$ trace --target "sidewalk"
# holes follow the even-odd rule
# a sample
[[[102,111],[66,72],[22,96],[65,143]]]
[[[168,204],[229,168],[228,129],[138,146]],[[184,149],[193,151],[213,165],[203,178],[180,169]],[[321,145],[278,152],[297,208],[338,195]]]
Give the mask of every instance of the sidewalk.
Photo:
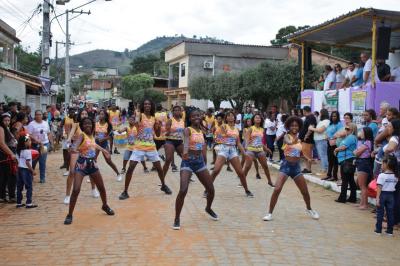
[[[310,182],[323,187],[324,188],[333,191],[339,194],[341,190],[341,186],[337,185],[337,181],[329,181],[321,180],[321,178],[313,174],[314,173],[320,172],[319,161],[318,161],[312,165],[312,169],[313,173],[311,174],[304,174],[305,179]],[[280,166],[280,164],[274,161],[273,163],[272,163],[268,161],[268,165],[278,170],[279,170]],[[371,205],[376,206],[376,202],[375,198],[368,198],[368,201]],[[357,198],[360,199],[360,190],[357,190]],[[279,155],[274,153],[274,157],[279,157]],[[349,190],[348,192],[348,196],[350,194]],[[357,174],[355,174],[356,178]]]

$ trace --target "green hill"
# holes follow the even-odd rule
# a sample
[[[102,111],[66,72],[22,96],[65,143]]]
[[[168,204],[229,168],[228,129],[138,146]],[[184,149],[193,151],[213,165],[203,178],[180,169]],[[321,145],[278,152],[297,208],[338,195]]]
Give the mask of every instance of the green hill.
[[[120,69],[120,73],[128,73],[132,59],[138,56],[144,56],[150,54],[154,54],[158,56],[161,50],[171,45],[184,40],[192,40],[208,42],[229,43],[226,41],[211,37],[199,38],[192,36],[195,38],[189,38],[182,35],[180,36],[167,37],[169,36],[158,37],[142,45],[135,50],[131,50],[125,49],[125,51],[121,52],[109,50],[94,50],[71,56],[70,59],[70,64],[71,68],[75,68],[81,66],[84,68],[108,67]]]

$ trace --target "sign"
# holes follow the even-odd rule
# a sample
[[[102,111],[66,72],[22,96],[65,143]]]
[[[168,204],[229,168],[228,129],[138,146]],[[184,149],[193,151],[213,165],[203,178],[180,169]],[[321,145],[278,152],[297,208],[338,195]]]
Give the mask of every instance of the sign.
[[[305,96],[301,98],[301,108],[305,108],[303,107],[308,106],[311,107],[312,105],[312,96]]]
[[[338,100],[339,94],[337,90],[328,90],[324,92],[325,99],[324,100],[324,108],[328,110],[330,113],[338,110]]]
[[[354,91],[352,92],[351,101],[351,111],[353,114],[353,122],[357,124],[358,126],[361,125],[363,120],[362,115],[366,108],[366,104],[367,92],[365,91]]]

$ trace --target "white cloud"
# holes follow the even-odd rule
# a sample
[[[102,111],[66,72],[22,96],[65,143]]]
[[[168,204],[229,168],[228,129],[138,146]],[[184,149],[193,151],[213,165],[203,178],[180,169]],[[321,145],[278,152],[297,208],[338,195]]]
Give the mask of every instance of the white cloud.
[[[72,46],[71,53],[74,54],[94,49],[108,49],[121,51],[125,48],[134,49],[157,36],[181,34],[188,36],[212,36],[239,43],[268,45],[280,28],[289,25],[313,25],[318,24],[363,6],[384,9],[395,9],[398,5],[398,0],[370,0],[358,1],[338,0],[334,1],[322,0],[318,1],[312,0],[295,1],[283,0],[276,1],[268,0],[163,0],[144,1],[130,0],[113,0],[109,2],[98,0],[82,9],[93,13],[89,16],[83,15],[70,22],[70,32],[73,42],[80,45]],[[33,17],[30,24],[24,28],[21,24],[27,19],[38,4],[43,1],[37,0],[0,0],[0,18],[18,30],[18,36],[22,41],[22,45],[30,46],[33,51],[39,46],[40,40],[39,32],[42,22],[41,14]],[[56,21],[52,22],[53,41],[62,41],[66,38]],[[89,0],[72,0],[65,6],[56,6],[56,12],[60,13],[84,3]],[[59,18],[62,27],[65,31],[65,15]],[[66,51],[61,47],[60,56]],[[54,56],[54,44],[51,56]]]

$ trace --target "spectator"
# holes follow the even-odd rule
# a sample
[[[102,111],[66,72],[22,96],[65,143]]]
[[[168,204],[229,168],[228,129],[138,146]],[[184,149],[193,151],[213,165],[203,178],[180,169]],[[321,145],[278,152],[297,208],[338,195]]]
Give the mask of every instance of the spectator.
[[[17,107],[17,103],[15,102],[10,102],[8,105],[8,112],[11,116],[11,124],[12,124],[16,121],[16,117],[18,112]]]
[[[311,111],[311,109],[308,105],[303,108],[303,113],[305,117],[304,122],[304,124],[299,133],[299,138],[302,142],[302,149],[303,153],[306,158],[312,158],[312,152],[314,144],[313,132],[308,130],[310,126],[316,127],[314,126],[318,125],[315,117]],[[305,167],[302,172],[303,173],[312,173],[311,170],[311,162],[307,160],[305,163]]]
[[[274,144],[276,137],[277,124],[276,113],[272,113],[272,112],[273,111],[269,112],[267,117],[264,122],[264,126],[266,138],[266,142],[267,146],[271,151],[271,153],[269,155],[269,161],[273,161]]]
[[[327,176],[328,168],[329,165],[327,151],[328,153],[328,144],[327,140],[328,138],[326,133],[327,129],[330,124],[329,115],[328,111],[325,109],[321,109],[320,116],[320,120],[317,125],[316,127],[312,126],[308,127],[310,131],[314,132],[314,140],[318,155],[321,161],[321,166],[322,172],[318,173],[316,175],[328,177]]]
[[[285,123],[288,118],[288,115],[286,114],[282,114],[282,115],[279,122],[278,123],[276,135],[276,143],[278,148],[279,154],[279,163],[281,163],[284,158],[284,153],[282,149],[283,144],[283,140],[286,133]]]
[[[299,117],[299,110],[295,108],[291,110],[290,115],[290,116],[294,116]]]
[[[4,113],[1,115],[0,126],[0,168],[1,166],[0,175],[0,203],[12,202],[12,203],[16,202],[15,198],[16,182],[16,169],[15,165],[16,159],[16,146],[17,142],[14,136],[10,130],[11,115],[8,113]],[[9,200],[6,199],[6,187],[8,191]]]
[[[378,126],[379,125],[375,122],[374,122],[376,119],[376,112],[372,109],[368,109],[370,110],[366,110],[363,114],[363,118],[365,126],[370,127],[372,130],[374,139],[377,135],[379,129]]]
[[[395,68],[391,71],[391,81],[396,82],[400,82],[400,66],[399,66]]]
[[[356,186],[354,178],[355,169],[354,162],[354,151],[357,147],[357,136],[356,138],[357,130],[357,126],[353,123],[348,124],[350,125],[345,126],[346,136],[338,147],[334,151],[337,156],[340,167],[341,175],[342,179],[341,192],[336,202],[343,203],[349,202],[354,203],[356,202]],[[350,185],[350,196],[351,197],[347,198],[347,193],[348,185]]]
[[[253,115],[253,114],[250,107],[248,106],[247,105],[246,110],[243,117],[243,121],[245,121],[249,119],[252,119]]]
[[[16,131],[15,135],[16,139],[19,139],[19,137],[27,134],[27,131],[25,127],[28,123],[28,119],[25,113],[24,112],[20,112],[17,114],[16,121],[12,126],[15,130]]]
[[[359,132],[358,137],[359,139],[357,145],[357,149],[353,152],[356,158],[357,178],[357,183],[361,190],[361,199],[359,209],[364,210],[368,209],[368,199],[367,190],[368,182],[372,179],[373,163],[371,158],[371,154],[373,150],[373,142],[374,142],[372,129],[368,127],[365,127]]]
[[[390,81],[391,75],[390,66],[386,64],[384,59],[377,59],[377,70],[378,76],[380,81],[385,82]]]
[[[325,67],[325,71],[326,77],[324,83],[324,91],[328,90],[336,88],[335,87],[336,77],[336,73],[335,73],[330,65],[326,65]]]
[[[38,161],[39,162],[40,178],[40,183],[45,183],[46,173],[46,169],[47,151],[49,148],[49,142],[52,138],[49,126],[47,122],[43,120],[43,113],[38,109],[35,113],[35,119],[28,125],[27,129],[33,143],[32,148],[37,150],[40,154]],[[33,168],[35,168],[37,161],[33,162]]]
[[[316,87],[317,87],[317,90],[323,90],[324,87],[325,77],[322,73],[322,75],[320,75],[319,79],[318,79]]]
[[[385,101],[382,101],[380,105],[380,110],[379,117],[378,117],[376,122],[382,126],[379,129],[378,133],[382,131],[387,125],[388,123],[388,119],[386,118],[387,112],[390,107],[390,104]]]
[[[346,71],[344,70],[343,69],[340,64],[335,64],[335,68],[336,78],[335,82],[336,86],[335,88],[341,88],[342,85],[345,79]]]
[[[353,80],[352,86],[362,86],[364,81],[363,80],[363,72],[364,66],[365,64],[361,61],[359,65],[355,74],[355,76]]]
[[[240,141],[244,140],[243,139],[242,122],[242,115],[238,109],[236,107],[235,109],[235,116],[236,114],[235,122],[235,126],[238,130],[239,131]]]
[[[351,87],[356,80],[356,74],[358,70],[358,68],[356,68],[354,63],[353,62],[349,62],[348,67],[346,72],[344,81],[341,87],[342,88],[344,88]]]
[[[30,106],[26,106],[25,109],[26,114],[28,119],[28,123],[32,122],[33,120],[31,113],[31,109]]]
[[[341,130],[343,126],[341,122],[340,121],[340,117],[339,112],[335,111],[334,110],[331,114],[330,119],[330,124],[327,129],[326,132],[328,139],[328,169],[327,176],[325,180],[330,181],[337,181],[338,179],[338,163],[337,158],[334,153],[334,151],[337,147],[336,142],[337,144],[337,139],[335,136],[336,133]]]
[[[364,52],[360,54],[360,57],[362,62],[365,64],[363,68],[363,85],[365,85],[369,83],[371,83],[372,77],[372,61],[368,53]],[[378,75],[377,69],[375,65],[375,82],[378,81],[380,81]]]

